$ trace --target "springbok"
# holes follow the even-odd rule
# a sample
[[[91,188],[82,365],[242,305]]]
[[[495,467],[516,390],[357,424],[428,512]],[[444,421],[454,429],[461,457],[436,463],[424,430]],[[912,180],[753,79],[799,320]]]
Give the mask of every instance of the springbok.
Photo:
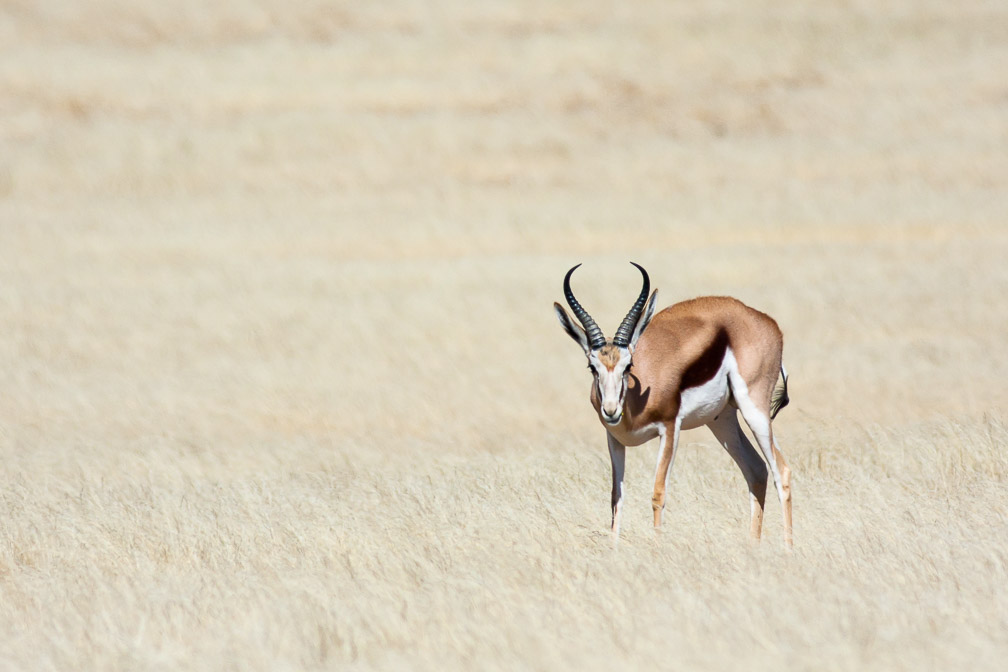
[[[729,297],[703,297],[677,303],[654,315],[657,290],[648,297],[650,282],[645,268],[631,262],[643,275],[643,289],[610,342],[593,319],[577,301],[570,287],[570,278],[580,264],[568,270],[563,282],[564,296],[579,324],[575,323],[559,303],[553,303],[556,315],[567,334],[584,349],[593,378],[590,400],[606,430],[612,466],[612,532],[618,539],[623,499],[623,483],[626,446],[637,446],[655,437],[660,438],[652,499],[655,528],[661,525],[669,473],[675,457],[680,431],[707,425],[739,467],[749,488],[751,511],[751,536],[760,538],[768,474],[767,467],[741,429],[737,417],[738,410],[752,432],[769,467],[783,510],[786,546],[792,547],[790,470],[774,438],[771,421],[787,403],[787,374],[782,364],[783,336],[776,322],[769,316]]]

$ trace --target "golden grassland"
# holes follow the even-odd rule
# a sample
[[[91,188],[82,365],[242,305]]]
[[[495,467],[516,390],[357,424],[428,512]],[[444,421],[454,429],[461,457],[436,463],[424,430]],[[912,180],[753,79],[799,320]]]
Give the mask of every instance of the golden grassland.
[[[1008,307],[1008,9],[1000,2],[865,2],[405,3],[142,2],[0,2],[0,668],[24,670],[285,669],[999,669],[1008,654]],[[794,473],[795,552],[784,552],[779,504],[769,499],[762,545],[748,543],[748,499],[741,475],[705,429],[683,434],[662,532],[650,528],[654,444],[629,451],[623,537],[615,548],[608,533],[609,466],[603,431],[590,407],[583,358],[551,315],[564,271],[578,261],[577,295],[609,332],[639,290],[631,259],[647,266],[663,304],[702,294],[731,294],[774,316],[783,328],[792,402],[774,426]]]

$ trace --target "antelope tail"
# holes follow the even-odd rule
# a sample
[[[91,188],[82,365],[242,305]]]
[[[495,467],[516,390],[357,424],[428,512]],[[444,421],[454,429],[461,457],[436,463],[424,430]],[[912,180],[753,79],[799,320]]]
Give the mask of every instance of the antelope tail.
[[[788,375],[782,364],[781,369],[781,379],[776,385],[772,394],[770,409],[770,414],[771,420],[775,418],[779,411],[789,404],[789,400],[787,383],[788,379]]]

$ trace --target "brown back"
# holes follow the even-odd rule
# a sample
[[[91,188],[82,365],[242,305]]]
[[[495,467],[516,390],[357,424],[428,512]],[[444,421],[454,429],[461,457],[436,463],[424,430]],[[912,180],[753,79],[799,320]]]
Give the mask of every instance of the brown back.
[[[781,364],[783,338],[777,323],[769,316],[729,297],[702,297],[675,304],[656,314],[640,338],[633,356],[633,366],[626,401],[625,411],[632,426],[640,427],[675,416],[678,411],[681,390],[700,385],[711,379],[718,370],[729,347],[733,351],[740,373],[750,389],[750,395],[757,404],[769,406],[769,401]]]

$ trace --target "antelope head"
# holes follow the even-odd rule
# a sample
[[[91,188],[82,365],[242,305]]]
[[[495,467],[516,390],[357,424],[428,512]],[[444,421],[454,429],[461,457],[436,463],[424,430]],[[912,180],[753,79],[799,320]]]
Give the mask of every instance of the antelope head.
[[[554,310],[561,325],[572,339],[581,346],[588,360],[588,368],[592,371],[594,382],[594,392],[599,403],[599,413],[605,423],[612,426],[618,425],[622,419],[628,381],[633,363],[633,353],[639,338],[653,316],[657,291],[648,296],[650,287],[648,274],[642,266],[631,262],[643,275],[643,286],[639,295],[610,342],[594,320],[575,298],[570,285],[570,278],[580,264],[570,269],[566,274],[563,285],[565,298],[580,325],[573,320],[559,303],[554,303]]]

